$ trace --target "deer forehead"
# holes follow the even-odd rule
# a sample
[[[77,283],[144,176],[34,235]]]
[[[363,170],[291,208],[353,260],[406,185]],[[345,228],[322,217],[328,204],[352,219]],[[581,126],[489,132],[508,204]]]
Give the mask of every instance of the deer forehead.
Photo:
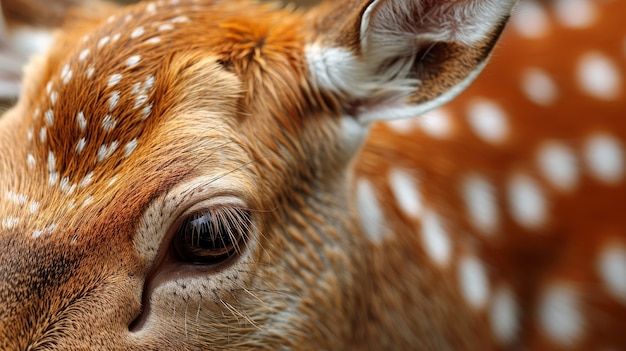
[[[218,22],[215,12],[219,12],[219,18],[228,18],[227,13],[240,10],[226,4],[218,11],[212,6],[198,4],[194,1],[172,5],[161,3],[143,4],[106,19],[91,32],[78,39],[67,33],[49,54],[39,83],[32,87],[11,115],[2,121],[3,131],[16,137],[3,139],[0,178],[9,180],[0,187],[0,224],[4,230],[19,230],[35,238],[57,232],[71,223],[80,223],[83,228],[91,213],[93,217],[119,216],[135,217],[148,206],[149,201],[185,177],[205,172],[218,176],[251,160],[240,146],[235,121],[242,92],[242,80],[219,65],[225,54],[234,56],[237,42],[229,42],[223,32],[234,23]],[[114,201],[125,209],[119,215],[107,210]],[[236,31],[245,31],[245,18]],[[74,232],[68,239],[74,242],[79,239]],[[80,213],[80,222],[69,213]],[[109,227],[110,233],[122,229]],[[259,6],[261,13],[270,7]],[[264,33],[247,33],[252,36]]]

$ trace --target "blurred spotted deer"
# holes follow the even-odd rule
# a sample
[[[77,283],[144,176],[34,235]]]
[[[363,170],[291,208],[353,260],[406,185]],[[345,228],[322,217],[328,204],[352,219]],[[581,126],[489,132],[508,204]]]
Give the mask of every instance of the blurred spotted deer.
[[[22,43],[43,52],[27,65],[18,103],[0,119],[0,350],[626,350],[626,237],[625,100],[626,36],[622,19],[626,3],[619,1],[522,2],[482,78],[453,103],[434,110],[459,95],[483,69],[515,4],[515,0],[332,0],[306,11],[247,1],[171,0],[143,3],[124,8],[100,3],[66,4],[65,21],[53,36],[19,36],[36,18],[13,22],[9,12],[3,34],[4,52],[15,54]],[[15,94],[15,69],[1,68],[8,94]]]

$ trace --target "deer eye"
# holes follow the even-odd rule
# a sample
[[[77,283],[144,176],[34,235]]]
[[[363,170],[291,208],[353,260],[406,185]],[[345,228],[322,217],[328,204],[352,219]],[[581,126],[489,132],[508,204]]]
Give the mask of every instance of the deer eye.
[[[205,210],[188,215],[181,224],[173,240],[173,248],[179,260],[186,262],[198,264],[209,264],[213,265],[223,263],[240,254],[251,227],[251,219],[248,212],[240,209],[223,207]]]

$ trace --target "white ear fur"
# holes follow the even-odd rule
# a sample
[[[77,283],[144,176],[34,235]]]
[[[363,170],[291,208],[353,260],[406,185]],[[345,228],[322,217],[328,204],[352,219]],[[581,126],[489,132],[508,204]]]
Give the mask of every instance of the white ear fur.
[[[476,77],[485,65],[488,54],[503,25],[517,0],[448,0],[444,1],[422,0],[375,0],[366,6],[360,18],[359,39],[358,48],[314,44],[307,47],[306,54],[310,69],[319,87],[336,94],[352,108],[356,118],[365,125],[377,120],[413,117],[438,107],[449,101],[465,89]],[[442,70],[444,74],[425,72],[428,68],[416,68],[437,44],[450,45],[449,52],[454,55],[441,55],[435,58],[436,73]],[[457,56],[452,64],[448,56]],[[426,92],[424,86],[429,86],[432,91]]]

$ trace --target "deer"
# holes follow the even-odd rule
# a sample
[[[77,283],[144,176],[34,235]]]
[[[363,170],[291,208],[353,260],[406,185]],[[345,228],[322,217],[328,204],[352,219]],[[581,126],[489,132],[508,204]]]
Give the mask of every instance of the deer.
[[[620,205],[626,197],[624,90],[626,51],[621,18],[626,6],[620,1],[408,0],[331,0],[306,10],[244,0],[163,0],[123,6],[102,2],[63,2],[62,21],[41,21],[38,32],[24,31],[38,16],[16,18],[8,11],[1,44],[17,58],[34,52],[18,85],[18,72],[0,72],[8,96],[20,95],[15,105],[0,118],[0,350],[626,350],[626,227]],[[33,50],[17,50],[27,41]]]

